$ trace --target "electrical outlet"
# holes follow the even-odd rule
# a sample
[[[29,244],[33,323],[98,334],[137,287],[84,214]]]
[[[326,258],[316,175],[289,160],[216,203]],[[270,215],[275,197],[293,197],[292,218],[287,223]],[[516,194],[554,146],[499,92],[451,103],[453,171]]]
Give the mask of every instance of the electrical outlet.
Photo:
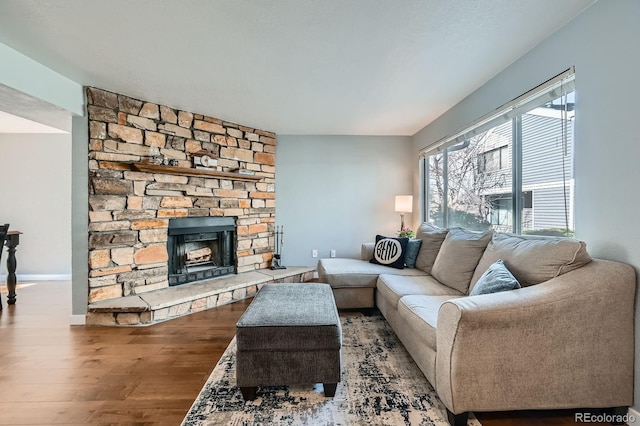
[[[312,256],[313,258],[317,258],[318,256],[318,251],[316,250],[312,250]]]
[[[336,256],[336,250],[331,250],[330,252],[330,256],[331,258],[335,258]]]

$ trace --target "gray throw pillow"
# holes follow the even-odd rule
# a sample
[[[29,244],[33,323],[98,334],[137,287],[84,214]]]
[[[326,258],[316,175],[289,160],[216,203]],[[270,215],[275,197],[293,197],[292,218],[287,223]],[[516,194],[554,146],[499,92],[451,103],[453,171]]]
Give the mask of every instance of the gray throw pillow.
[[[405,260],[405,266],[412,269],[416,267],[416,260],[422,244],[422,240],[416,239],[410,239],[408,243],[407,248]]]
[[[489,266],[489,267],[482,275],[478,281],[477,281],[469,294],[471,296],[475,295],[495,293],[505,291],[521,288],[520,284],[508,269],[502,260],[500,259]]]

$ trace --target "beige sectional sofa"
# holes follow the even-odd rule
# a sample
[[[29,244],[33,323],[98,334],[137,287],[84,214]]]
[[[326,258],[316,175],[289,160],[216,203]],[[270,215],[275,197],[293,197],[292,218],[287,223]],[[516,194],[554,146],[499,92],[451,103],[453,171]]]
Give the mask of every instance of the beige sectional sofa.
[[[339,308],[378,308],[434,388],[447,408],[450,424],[466,424],[468,412],[538,409],[587,408],[607,408],[620,412],[633,403],[635,269],[623,263],[590,258],[584,243],[573,239],[524,236],[496,233],[474,233],[457,228],[444,230],[423,223],[415,236],[422,241],[415,269],[397,269],[370,263],[374,244],[363,244],[362,259],[321,259],[318,264],[319,281],[331,284]],[[497,259],[501,259],[523,288],[490,294],[468,295],[484,273]]]

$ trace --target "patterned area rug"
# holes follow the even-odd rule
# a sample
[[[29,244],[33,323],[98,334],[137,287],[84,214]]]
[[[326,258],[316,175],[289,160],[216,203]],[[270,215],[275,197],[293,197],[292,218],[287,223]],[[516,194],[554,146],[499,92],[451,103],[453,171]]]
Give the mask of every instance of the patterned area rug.
[[[368,317],[360,314],[341,316],[343,331],[342,364],[342,380],[338,385],[334,398],[324,398],[322,385],[262,387],[258,389],[256,400],[245,403],[239,390],[235,385],[235,359],[236,345],[235,338],[224,353],[184,420],[182,425],[411,425],[448,426],[445,408],[433,389],[382,316],[376,315]],[[477,419],[469,419],[469,425],[481,426]]]

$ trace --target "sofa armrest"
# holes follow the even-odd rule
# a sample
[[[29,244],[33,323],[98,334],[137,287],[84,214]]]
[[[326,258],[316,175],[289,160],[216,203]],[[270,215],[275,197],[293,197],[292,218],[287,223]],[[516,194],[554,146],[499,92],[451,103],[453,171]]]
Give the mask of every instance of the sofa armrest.
[[[373,252],[375,245],[375,243],[363,243],[361,247],[361,260],[365,260],[367,261],[373,258]]]
[[[586,266],[537,285],[507,292],[454,299],[443,304],[439,311],[437,327],[436,390],[447,408],[455,414],[469,411],[493,411],[531,409],[551,409],[585,407],[614,407],[631,405],[633,399],[635,270],[631,266],[621,263],[595,259]]]

